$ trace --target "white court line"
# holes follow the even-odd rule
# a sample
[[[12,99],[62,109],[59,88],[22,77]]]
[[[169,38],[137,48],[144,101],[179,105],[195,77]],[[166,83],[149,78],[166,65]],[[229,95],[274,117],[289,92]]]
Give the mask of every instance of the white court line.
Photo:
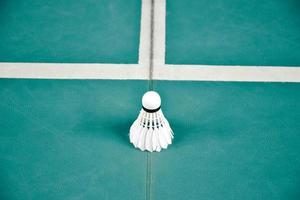
[[[154,52],[153,59],[153,67],[154,72],[161,69],[161,68],[165,63],[165,42],[166,32],[165,34],[166,26],[166,1],[164,0],[155,0],[154,9],[154,31],[153,54]]]
[[[155,0],[154,21],[154,47],[153,63],[154,65],[153,78],[157,80],[183,80],[206,81],[251,81],[274,82],[300,82],[300,67],[274,66],[223,66],[201,65],[175,65],[165,64],[165,54],[166,0]],[[142,0],[141,24],[139,52],[139,64],[90,64],[54,63],[0,63],[0,78],[43,78],[66,79],[135,79],[148,80],[150,47],[150,32],[151,0]]]
[[[140,25],[141,29],[140,27],[139,52],[139,59],[138,63],[148,71],[149,70],[150,56],[150,42],[151,38],[150,34],[151,24],[151,1],[149,0],[142,0],[141,20]]]
[[[159,70],[156,75],[161,79],[166,80],[176,80],[213,81],[234,81],[257,82],[300,82],[300,68],[296,67],[270,67],[250,66],[244,67],[246,66],[208,66],[200,65],[202,66],[180,65],[164,65],[163,70]]]
[[[0,63],[0,78],[29,78],[52,79],[140,79],[144,80],[148,78],[148,69],[141,66],[137,64],[87,64],[53,63]]]

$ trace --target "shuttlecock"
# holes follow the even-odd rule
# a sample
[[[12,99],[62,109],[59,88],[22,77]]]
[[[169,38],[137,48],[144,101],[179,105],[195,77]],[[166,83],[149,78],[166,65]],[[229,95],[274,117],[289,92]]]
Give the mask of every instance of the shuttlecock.
[[[142,100],[142,108],[137,119],[134,122],[130,128],[130,142],[135,146],[133,147],[138,148],[143,151],[147,150],[147,151],[151,152],[155,151],[159,152],[163,149],[167,149],[168,145],[172,143],[173,136],[173,132],[167,120],[164,116],[161,110],[161,99],[158,93],[154,91],[149,91],[144,94]]]

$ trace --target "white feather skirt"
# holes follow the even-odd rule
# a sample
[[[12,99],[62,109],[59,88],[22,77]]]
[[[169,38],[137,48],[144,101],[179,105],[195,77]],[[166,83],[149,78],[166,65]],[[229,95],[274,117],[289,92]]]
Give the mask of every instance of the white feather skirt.
[[[167,149],[168,145],[170,145],[174,136],[173,132],[167,120],[162,113],[161,109],[154,113],[150,113],[146,112],[142,109],[137,119],[135,120],[130,129],[130,141],[135,147],[143,151],[147,150],[147,151],[151,152],[155,151],[159,152],[163,149]]]

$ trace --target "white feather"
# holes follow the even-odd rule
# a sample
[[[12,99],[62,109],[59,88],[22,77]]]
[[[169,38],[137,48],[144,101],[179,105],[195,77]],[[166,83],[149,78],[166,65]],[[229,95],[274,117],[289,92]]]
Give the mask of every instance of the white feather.
[[[146,150],[151,152],[155,151],[159,152],[163,149],[166,149],[172,142],[173,137],[174,139],[173,133],[168,122],[164,116],[161,110],[154,113],[148,113],[142,109],[139,114],[138,118],[135,121],[130,128],[130,142],[137,148],[143,151]]]
[[[152,136],[152,147],[154,151],[155,151],[158,145],[157,142],[158,144],[157,137],[157,129],[154,129]]]
[[[146,150],[150,151],[151,153],[153,151],[152,138],[153,133],[153,129],[150,129],[147,133],[146,137],[145,146]]]
[[[145,149],[145,144],[146,134],[148,130],[145,128],[143,128],[140,134],[140,138],[139,136],[137,147],[141,149],[143,152]]]
[[[133,124],[130,129],[130,142],[134,144],[135,142],[137,137],[137,133],[139,132],[135,131],[138,129],[138,124],[137,119]]]

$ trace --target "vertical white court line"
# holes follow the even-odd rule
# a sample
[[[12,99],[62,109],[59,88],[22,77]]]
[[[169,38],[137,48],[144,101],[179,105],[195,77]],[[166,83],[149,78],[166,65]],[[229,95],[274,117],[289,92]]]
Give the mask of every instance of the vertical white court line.
[[[150,39],[151,19],[151,1],[149,0],[142,0],[141,16],[140,29],[139,49],[139,60],[138,62],[141,67],[146,68],[148,69],[150,60]]]
[[[164,67],[165,63],[165,44],[166,16],[166,0],[155,0],[154,15],[154,29],[153,54],[154,52],[153,59],[153,74],[154,78],[157,78],[157,72],[159,72]]]

